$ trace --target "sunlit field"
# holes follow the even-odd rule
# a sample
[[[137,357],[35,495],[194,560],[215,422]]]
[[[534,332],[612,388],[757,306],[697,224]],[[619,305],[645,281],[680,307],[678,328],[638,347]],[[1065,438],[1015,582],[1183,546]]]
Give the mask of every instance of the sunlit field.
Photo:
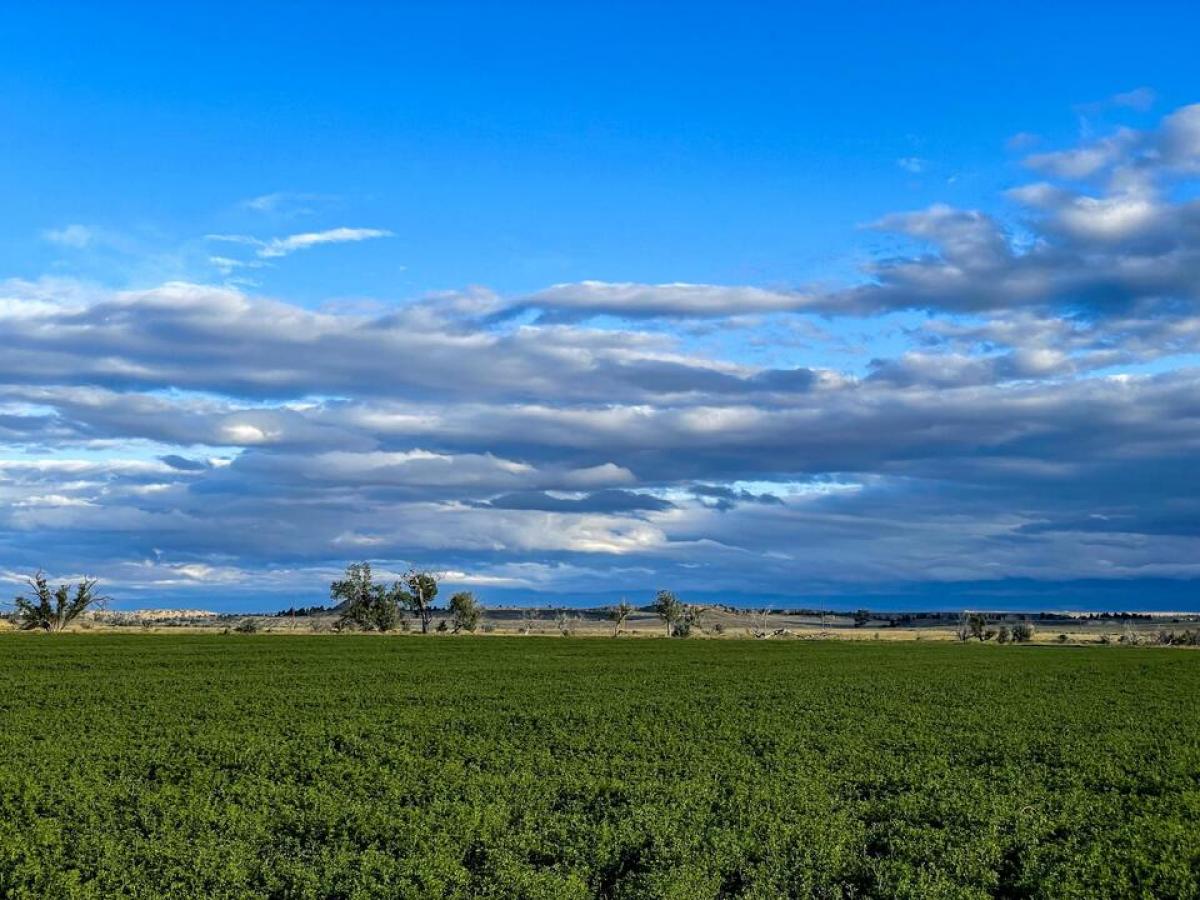
[[[70,634],[58,637],[12,634],[0,638],[0,897],[545,897],[1192,897],[1200,895],[1200,656],[1187,648],[1048,647],[870,642],[638,641],[573,638],[422,639],[418,637]]]

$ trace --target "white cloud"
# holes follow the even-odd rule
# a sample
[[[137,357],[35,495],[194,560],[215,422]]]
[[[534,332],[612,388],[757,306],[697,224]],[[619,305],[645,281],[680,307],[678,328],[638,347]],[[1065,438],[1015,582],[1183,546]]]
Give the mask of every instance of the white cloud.
[[[207,234],[206,240],[251,246],[256,248],[255,253],[261,259],[271,259],[283,257],[300,250],[324,244],[350,243],[389,237],[394,233],[385,229],[340,227],[321,231],[301,233],[264,240],[250,235],[240,234]],[[243,262],[222,256],[209,258],[213,265],[224,270],[230,270],[239,266],[256,266],[262,263]]]
[[[259,256],[265,258],[282,257],[298,250],[328,243],[336,243],[355,242],[392,236],[392,232],[380,229],[340,227],[323,231],[296,234],[281,238],[273,238],[261,245],[258,251]]]
[[[639,318],[666,316],[694,317],[731,316],[753,313],[763,313],[801,310],[812,303],[811,295],[801,292],[748,287],[682,283],[659,284],[615,283],[595,281],[555,285],[529,296],[517,308],[534,308],[554,312],[553,318],[606,314]]]
[[[1155,103],[1157,96],[1153,89],[1142,86],[1126,92],[1117,93],[1110,100],[1115,106],[1129,108],[1141,111],[1147,110]]]
[[[43,238],[51,243],[75,249],[85,249],[97,238],[94,230],[81,224],[70,224],[60,229],[50,229],[42,232]]]

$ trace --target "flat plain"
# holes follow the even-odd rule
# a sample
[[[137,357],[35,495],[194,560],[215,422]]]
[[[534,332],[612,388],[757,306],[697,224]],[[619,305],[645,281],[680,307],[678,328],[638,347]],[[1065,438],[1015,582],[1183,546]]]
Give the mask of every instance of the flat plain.
[[[956,897],[1200,897],[1200,653],[1181,648],[1002,646],[958,643],[688,641],[531,637],[161,635],[76,634],[0,636],[0,896],[7,897]]]

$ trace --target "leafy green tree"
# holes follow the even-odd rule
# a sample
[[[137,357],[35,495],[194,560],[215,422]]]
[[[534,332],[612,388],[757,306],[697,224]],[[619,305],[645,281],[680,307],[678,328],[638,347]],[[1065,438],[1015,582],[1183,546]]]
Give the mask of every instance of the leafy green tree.
[[[653,606],[655,612],[665,623],[667,637],[673,636],[677,625],[683,617],[684,605],[672,591],[660,590],[656,596]]]
[[[475,632],[482,617],[483,608],[471,592],[459,592],[452,596],[449,603],[449,609],[452,619],[453,630],[456,634],[461,631]]]
[[[387,632],[398,626],[400,616],[394,591],[388,591],[384,585],[373,580],[370,564],[364,561],[347,566],[345,578],[331,584],[330,593],[332,598],[340,601],[337,607],[341,614],[338,622],[339,630],[350,626],[361,630]]]
[[[633,610],[632,605],[623,597],[618,604],[609,608],[608,612],[610,620],[614,622],[614,637],[619,636],[624,626],[626,621]]]
[[[432,573],[414,570],[407,573],[402,583],[397,583],[393,589],[397,602],[414,613],[421,623],[422,634],[428,633],[434,610],[433,602],[438,592],[438,581]]]
[[[39,571],[27,581],[32,590],[32,597],[20,595],[14,599],[18,626],[21,630],[43,630],[49,632],[61,631],[90,608],[102,608],[109,599],[95,594],[96,580],[86,578],[74,586],[73,592],[70,585],[64,584],[52,590],[43,572]]]

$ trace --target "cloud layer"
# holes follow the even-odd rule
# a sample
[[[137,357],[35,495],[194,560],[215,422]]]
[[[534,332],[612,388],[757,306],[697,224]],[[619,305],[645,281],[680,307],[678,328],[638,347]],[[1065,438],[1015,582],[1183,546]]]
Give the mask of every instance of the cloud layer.
[[[98,571],[134,600],[268,588],[313,601],[338,565],[367,557],[396,568],[419,562],[481,589],[571,596],[601,590],[647,592],[659,587],[734,596],[864,594],[898,584],[1186,580],[1200,577],[1200,369],[1200,206],[1193,196],[1200,165],[1200,105],[1171,112],[1153,131],[1124,130],[1073,148],[1028,156],[1030,182],[1010,192],[1000,213],[939,207],[884,216],[874,226],[909,241],[906,252],[874,262],[856,285],[778,287],[580,282],[509,298],[478,290],[428,296],[369,315],[320,311],[226,287],[174,282],[143,291],[112,291],[61,280],[9,281],[0,292],[0,552],[5,578],[40,565],[59,575]],[[903,326],[902,350],[836,366],[791,351],[787,365],[756,363],[748,346],[781,347],[778,336],[799,322],[884,328],[880,316],[913,313]],[[247,243],[262,261],[318,244],[386,236],[380,229],[335,229]],[[688,337],[701,322],[723,325],[727,338],[713,344]],[[66,228],[53,240],[76,241],[84,234]]]

